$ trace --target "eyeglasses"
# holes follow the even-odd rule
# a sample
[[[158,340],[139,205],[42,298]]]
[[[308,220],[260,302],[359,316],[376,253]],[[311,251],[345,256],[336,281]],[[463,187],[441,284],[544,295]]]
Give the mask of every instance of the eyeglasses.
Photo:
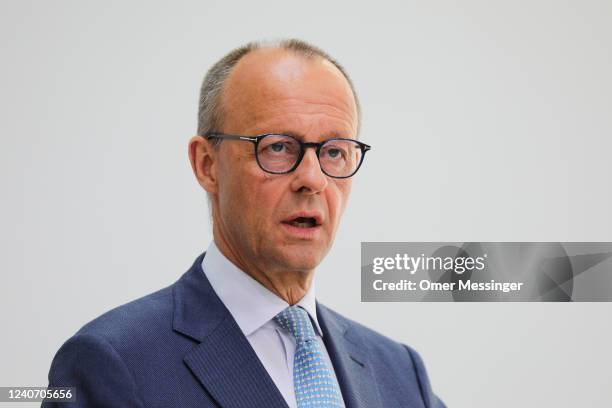
[[[333,138],[319,143],[311,142],[303,142],[290,135],[278,134],[264,134],[251,137],[247,136],[231,135],[220,133],[209,133],[203,136],[208,139],[225,139],[252,142],[254,146],[256,160],[261,169],[271,174],[284,174],[292,172],[298,167],[304,156],[306,148],[314,148],[323,173],[334,178],[348,178],[354,175],[362,164],[366,152],[372,147],[357,140],[342,138]]]

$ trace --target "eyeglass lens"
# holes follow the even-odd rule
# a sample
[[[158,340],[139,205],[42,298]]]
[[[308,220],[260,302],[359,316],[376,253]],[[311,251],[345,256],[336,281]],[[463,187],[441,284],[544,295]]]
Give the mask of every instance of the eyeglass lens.
[[[258,160],[261,166],[267,171],[274,173],[282,173],[287,172],[292,169],[300,158],[301,152],[301,146],[298,140],[286,135],[268,135],[260,140],[257,149]],[[323,144],[319,152],[319,160],[322,170],[329,175],[335,177],[345,177],[354,173],[361,162],[361,157],[363,153],[359,144],[352,140],[334,139],[330,139]]]

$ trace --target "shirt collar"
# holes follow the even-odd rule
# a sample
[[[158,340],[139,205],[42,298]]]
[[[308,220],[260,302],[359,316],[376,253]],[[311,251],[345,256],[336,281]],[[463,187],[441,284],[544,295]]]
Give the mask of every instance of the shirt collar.
[[[287,302],[268,289],[236,266],[224,256],[213,241],[209,246],[202,262],[202,268],[211,285],[216,293],[234,318],[244,335],[248,336],[270,321],[279,313],[289,306]],[[323,333],[319,325],[316,313],[315,285],[313,279],[310,287],[304,296],[297,304],[306,310],[314,324],[317,334],[322,337]]]

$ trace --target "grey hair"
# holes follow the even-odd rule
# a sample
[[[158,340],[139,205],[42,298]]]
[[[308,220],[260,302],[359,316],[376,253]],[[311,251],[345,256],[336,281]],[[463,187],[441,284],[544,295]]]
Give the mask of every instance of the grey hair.
[[[198,134],[203,136],[211,132],[221,131],[223,122],[223,107],[222,92],[227,79],[233,69],[242,57],[255,50],[265,48],[278,48],[288,50],[306,58],[312,58],[319,57],[332,63],[343,75],[347,81],[353,94],[358,114],[357,136],[361,126],[361,109],[355,88],[349,76],[342,66],[328,54],[319,48],[299,39],[286,39],[273,42],[258,41],[249,43],[232,50],[212,66],[205,76],[201,87],[198,114]],[[215,147],[221,139],[210,139]]]

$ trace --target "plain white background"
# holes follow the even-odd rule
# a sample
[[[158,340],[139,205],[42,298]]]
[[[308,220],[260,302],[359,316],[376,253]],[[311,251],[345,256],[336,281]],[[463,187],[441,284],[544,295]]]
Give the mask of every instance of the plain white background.
[[[344,314],[417,349],[426,361],[433,387],[450,407],[608,407],[612,400],[610,304],[476,304],[360,303],[360,241],[612,241],[611,147],[612,115],[612,4],[608,1],[491,1],[261,2],[1,1],[0,5],[1,212],[0,386],[46,386],[49,363],[60,345],[86,322],[113,307],[173,283],[208,245],[211,235],[205,196],[191,174],[186,144],[195,131],[199,85],[207,68],[227,51],[250,40],[295,36],[319,45],[337,58],[352,75],[364,108],[362,140],[374,145],[355,181],[352,197],[333,249],[317,272],[318,299]]]

